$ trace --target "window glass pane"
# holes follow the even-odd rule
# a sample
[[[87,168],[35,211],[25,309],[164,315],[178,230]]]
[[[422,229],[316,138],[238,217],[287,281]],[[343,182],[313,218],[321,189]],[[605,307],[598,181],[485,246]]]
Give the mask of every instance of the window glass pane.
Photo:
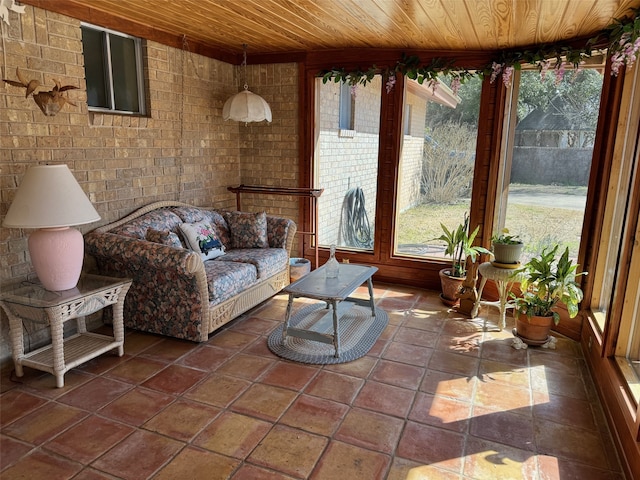
[[[85,27],[81,27],[84,54],[85,70],[87,89],[87,101],[89,106],[106,108],[110,108],[109,100],[107,75],[105,70],[104,43],[105,33]]]
[[[632,240],[640,238],[640,217],[636,207],[635,211],[628,210],[624,219],[623,236],[630,247],[630,258],[626,280],[626,288],[623,292],[621,286],[616,294],[618,299],[617,304],[621,307],[619,329],[613,328],[609,325],[610,331],[617,335],[615,346],[615,356],[616,362],[637,405],[640,404],[640,243]],[[638,184],[637,180],[640,157],[636,152],[635,159],[632,163],[633,171],[629,182],[629,186]],[[637,198],[640,192],[636,191],[629,195]],[[630,204],[636,204],[634,198],[630,198]]]
[[[319,244],[323,246],[334,244],[346,248],[373,250],[377,184],[381,93],[381,76],[377,74],[367,86],[358,85],[354,92],[348,92],[353,106],[353,128],[346,131],[340,129],[341,84],[332,82],[324,84],[320,78],[316,83],[317,102],[316,115],[316,138],[314,176],[314,188],[323,188],[324,192],[318,201],[318,213],[319,217],[318,234]]]
[[[595,69],[584,69],[577,71],[569,71],[559,83],[550,77],[543,81],[538,71],[521,71],[514,140],[507,153],[502,191],[505,202],[499,209],[496,232],[506,227],[510,233],[519,235],[525,244],[524,260],[535,255],[546,247],[559,243],[561,251],[568,246],[571,258],[577,259],[580,241],[602,85],[602,73]]]
[[[616,344],[616,361],[638,406],[640,402],[640,287],[640,248],[636,248],[630,268],[630,276],[624,296],[621,326]]]
[[[134,40],[116,35],[110,35],[111,58],[113,77],[113,83],[115,103],[115,110],[135,112],[139,112],[138,79],[138,72],[136,67],[135,44]]]
[[[456,95],[449,87],[450,78],[441,76],[435,90],[425,82],[422,86],[416,81],[407,79],[404,100],[404,135],[400,162],[395,240],[395,254],[424,257],[442,257],[444,250],[442,242],[434,239],[442,234],[441,223],[454,230],[463,221],[465,213],[469,212],[474,169],[481,84],[480,78],[474,78],[462,85]]]
[[[611,223],[610,232],[606,232],[607,224],[602,235],[606,239],[600,245],[607,245],[606,240],[607,234],[613,235],[613,239],[606,248],[607,259],[606,270],[601,270],[600,262],[604,252],[599,251],[598,263],[595,273],[595,280],[602,285],[600,295],[609,297],[615,292],[616,305],[620,315],[619,326],[611,311],[606,311],[606,324],[603,328],[612,335],[616,335],[615,344],[615,357],[637,408],[640,403],[640,241],[640,172],[640,71],[635,69],[628,73],[624,81],[622,105],[629,104],[629,110],[622,108],[618,125],[627,125],[626,135],[618,137],[615,150],[623,152],[620,159],[612,167],[609,191],[615,193],[608,198],[604,216],[620,217]],[[621,270],[610,275],[609,258],[617,260]],[[606,275],[614,276],[613,282],[607,281]],[[600,311],[604,310],[600,301]]]
[[[349,130],[353,129],[353,118],[352,113],[353,103],[353,97],[351,93],[351,89],[349,85],[345,83],[341,83],[340,90],[340,101],[339,105],[340,111],[339,124],[339,128]]]

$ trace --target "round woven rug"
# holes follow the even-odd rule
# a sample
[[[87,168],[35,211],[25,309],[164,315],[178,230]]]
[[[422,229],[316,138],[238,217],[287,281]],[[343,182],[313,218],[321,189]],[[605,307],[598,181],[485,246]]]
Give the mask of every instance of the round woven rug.
[[[277,327],[268,338],[268,347],[275,354],[283,358],[303,363],[314,364],[334,364],[350,362],[364,356],[372,347],[388,323],[388,317],[385,311],[377,308],[375,317],[371,315],[370,307],[355,305],[339,319],[340,353],[339,357],[335,357],[335,349],[333,345],[315,341],[289,336],[283,342],[282,333],[284,324]],[[303,308],[290,318],[290,327],[308,330],[312,329],[318,332],[333,335],[333,322],[318,321],[329,311],[323,303],[309,305]]]

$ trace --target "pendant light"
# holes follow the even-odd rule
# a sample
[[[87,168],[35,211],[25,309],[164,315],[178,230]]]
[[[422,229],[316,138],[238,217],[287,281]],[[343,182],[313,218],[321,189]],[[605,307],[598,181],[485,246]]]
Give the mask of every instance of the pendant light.
[[[259,122],[265,120],[268,122],[272,122],[272,115],[271,110],[267,102],[260,96],[249,91],[247,81],[246,69],[247,63],[247,44],[243,44],[243,60],[242,64],[243,70],[244,89],[231,97],[226,101],[223,107],[223,120],[233,120],[246,123],[253,122]]]

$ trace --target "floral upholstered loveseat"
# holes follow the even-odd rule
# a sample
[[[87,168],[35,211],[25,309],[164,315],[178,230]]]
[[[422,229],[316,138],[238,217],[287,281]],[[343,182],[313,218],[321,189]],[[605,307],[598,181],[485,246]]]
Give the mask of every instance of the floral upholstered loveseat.
[[[259,213],[222,211],[191,206],[181,202],[154,202],[120,220],[85,234],[85,251],[94,261],[94,269],[105,275],[133,278],[133,282],[126,298],[124,309],[125,325],[131,328],[199,342],[206,341],[209,334],[229,321],[277,293],[289,283],[289,257],[297,226],[292,220]]]

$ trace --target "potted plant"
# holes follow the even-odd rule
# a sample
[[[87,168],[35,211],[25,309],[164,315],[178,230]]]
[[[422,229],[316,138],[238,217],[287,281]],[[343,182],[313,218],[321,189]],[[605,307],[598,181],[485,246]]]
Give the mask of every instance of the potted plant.
[[[467,214],[465,214],[463,223],[459,224],[455,229],[449,230],[445,225],[441,223],[441,227],[444,233],[439,237],[433,240],[443,240],[446,244],[444,254],[452,258],[451,267],[440,270],[439,274],[441,279],[442,293],[440,297],[443,302],[449,306],[453,306],[457,304],[460,299],[456,296],[466,275],[465,263],[468,256],[474,263],[478,253],[491,253],[486,248],[479,246],[474,246],[473,243],[479,231],[479,226],[469,235],[469,219]]]
[[[519,265],[520,257],[524,247],[524,244],[521,240],[518,235],[510,235],[508,229],[504,228],[500,234],[496,234],[491,238],[492,246],[492,252],[496,266],[516,267]]]
[[[550,249],[545,247],[540,255],[531,259],[521,268],[514,272],[520,282],[522,293],[512,301],[516,323],[516,335],[525,343],[529,345],[544,345],[548,340],[552,323],[556,325],[560,322],[560,316],[556,309],[558,303],[562,303],[566,306],[570,319],[578,314],[578,306],[583,297],[583,293],[575,278],[587,272],[577,273],[577,266],[569,257],[569,249],[565,249],[560,258],[555,257],[560,246],[557,245]]]

